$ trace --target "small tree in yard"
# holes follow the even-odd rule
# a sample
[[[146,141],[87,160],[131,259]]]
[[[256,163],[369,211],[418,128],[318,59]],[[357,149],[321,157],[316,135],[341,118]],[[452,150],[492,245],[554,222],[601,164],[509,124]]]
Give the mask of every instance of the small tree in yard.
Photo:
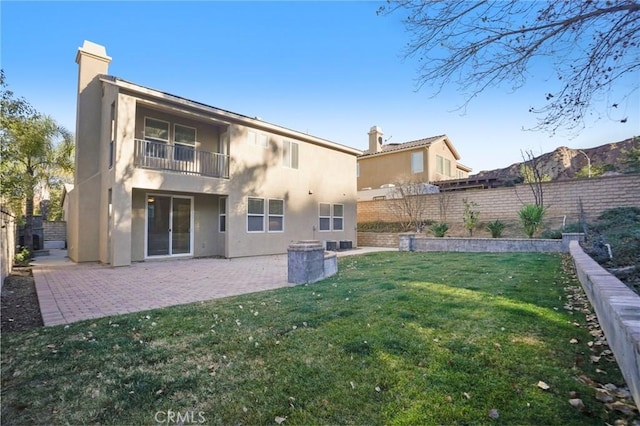
[[[473,231],[477,224],[479,217],[479,211],[475,210],[478,207],[477,203],[473,201],[468,201],[465,197],[463,200],[464,208],[463,219],[465,228],[469,231],[469,236],[473,236]]]
[[[415,230],[419,233],[425,224],[423,218],[425,214],[427,206],[427,199],[424,195],[424,183],[407,180],[397,183],[391,194],[394,200],[389,205],[391,212],[402,225],[404,231],[410,231]]]

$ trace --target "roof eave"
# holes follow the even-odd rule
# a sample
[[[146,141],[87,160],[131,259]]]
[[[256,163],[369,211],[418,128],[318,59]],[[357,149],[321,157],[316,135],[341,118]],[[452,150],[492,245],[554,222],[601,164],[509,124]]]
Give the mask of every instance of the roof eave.
[[[211,106],[154,89],[139,85],[113,76],[103,75],[100,79],[103,83],[111,84],[123,89],[159,99],[186,107],[195,109],[222,117],[226,120],[237,123],[247,125],[298,139],[356,156],[361,155],[362,151],[351,147],[290,129],[236,113],[228,111]]]

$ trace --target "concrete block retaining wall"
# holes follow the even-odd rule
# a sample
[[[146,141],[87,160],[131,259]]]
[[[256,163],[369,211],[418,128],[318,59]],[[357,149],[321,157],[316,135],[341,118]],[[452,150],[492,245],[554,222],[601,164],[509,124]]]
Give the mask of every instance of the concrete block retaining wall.
[[[594,309],[609,345],[615,356],[619,366],[630,389],[636,404],[640,410],[640,296],[634,292],[617,278],[608,272],[583,251],[578,242],[570,242],[570,252],[574,260],[578,277]]]
[[[574,240],[579,241],[583,239],[583,234],[567,233],[563,234],[562,240],[556,239],[506,239],[502,238],[498,239],[486,238],[437,238],[427,237],[410,233],[399,234],[399,251],[405,251],[428,252],[446,251],[453,252],[569,252],[569,242]]]
[[[357,235],[358,246],[363,247],[398,247],[399,240],[398,233],[388,233],[366,232],[358,232]]]
[[[599,177],[588,179],[575,179],[542,183],[547,211],[545,215],[545,223],[553,229],[561,228],[564,220],[568,223],[578,223],[583,213],[588,221],[596,218],[604,211],[613,207],[640,207],[640,174],[617,176]],[[531,190],[527,184],[483,190],[455,191],[422,195],[425,199],[424,210],[421,219],[448,223],[450,227],[456,224],[463,225],[464,199],[475,202],[480,213],[480,221],[484,223],[498,219],[507,223],[511,222],[520,223],[518,212],[524,204],[534,202]],[[392,200],[358,201],[357,223],[381,221],[386,222],[398,221],[397,210],[393,205],[398,201]],[[446,217],[442,217],[441,208],[445,204]]]

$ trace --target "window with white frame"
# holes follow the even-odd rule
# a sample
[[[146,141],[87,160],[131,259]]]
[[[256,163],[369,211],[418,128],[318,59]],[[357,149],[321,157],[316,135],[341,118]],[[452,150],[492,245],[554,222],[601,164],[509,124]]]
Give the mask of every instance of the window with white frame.
[[[422,173],[424,170],[423,152],[416,152],[411,154],[411,169],[412,173]]]
[[[265,218],[264,200],[263,198],[259,198],[249,197],[247,205],[247,232],[264,232],[264,216]]]
[[[144,134],[144,138],[146,142],[146,147],[145,152],[147,156],[163,158],[166,158],[167,152],[167,148],[169,141],[169,123],[161,120],[145,117]]]
[[[268,199],[268,232],[280,232],[284,231],[284,200],[280,199]]]
[[[226,210],[227,199],[225,198],[220,198],[219,201],[219,232],[223,233],[226,232],[226,228],[227,208]]]
[[[344,223],[344,206],[341,204],[333,204],[332,209],[333,216],[332,219],[333,231],[342,231]]]
[[[342,204],[319,203],[319,231],[344,231],[344,205]]]
[[[174,135],[173,139],[174,145],[174,160],[179,161],[193,161],[196,143],[196,129],[194,128],[178,124],[174,124]]]
[[[268,147],[268,135],[263,133],[258,132],[251,130],[250,129],[247,133],[247,140],[249,144],[261,146],[261,147],[266,148]]]
[[[331,231],[331,204],[325,203],[319,203],[319,231]]]
[[[439,155],[436,155],[436,169],[437,173],[448,176],[452,176],[451,173],[451,161]]]
[[[299,143],[287,140],[283,140],[283,166],[294,169],[298,169]]]

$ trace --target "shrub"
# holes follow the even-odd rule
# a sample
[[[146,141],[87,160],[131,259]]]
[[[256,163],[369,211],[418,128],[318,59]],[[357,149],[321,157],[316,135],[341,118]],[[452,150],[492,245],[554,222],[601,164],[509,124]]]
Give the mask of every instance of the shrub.
[[[528,204],[523,206],[519,212],[519,216],[522,222],[525,234],[530,238],[533,238],[533,236],[540,227],[541,227],[543,218],[545,211],[544,207],[532,204]]]
[[[430,228],[432,232],[433,232],[435,237],[444,237],[449,228],[447,224],[445,223],[434,223]]]
[[[497,219],[496,221],[488,223],[487,226],[488,229],[491,233],[492,238],[500,238],[506,226],[506,224]]]
[[[401,223],[395,222],[389,222],[376,221],[372,222],[361,222],[357,224],[357,231],[360,232],[403,232],[404,229]]]
[[[476,202],[472,201],[469,202],[466,198],[463,199],[464,207],[463,220],[465,228],[469,231],[469,235],[472,236],[473,234],[473,230],[478,222],[479,216],[479,211],[475,210],[478,205]]]
[[[31,254],[27,247],[21,247],[21,250],[15,254],[14,261],[14,265],[19,266],[28,266],[31,259]]]

